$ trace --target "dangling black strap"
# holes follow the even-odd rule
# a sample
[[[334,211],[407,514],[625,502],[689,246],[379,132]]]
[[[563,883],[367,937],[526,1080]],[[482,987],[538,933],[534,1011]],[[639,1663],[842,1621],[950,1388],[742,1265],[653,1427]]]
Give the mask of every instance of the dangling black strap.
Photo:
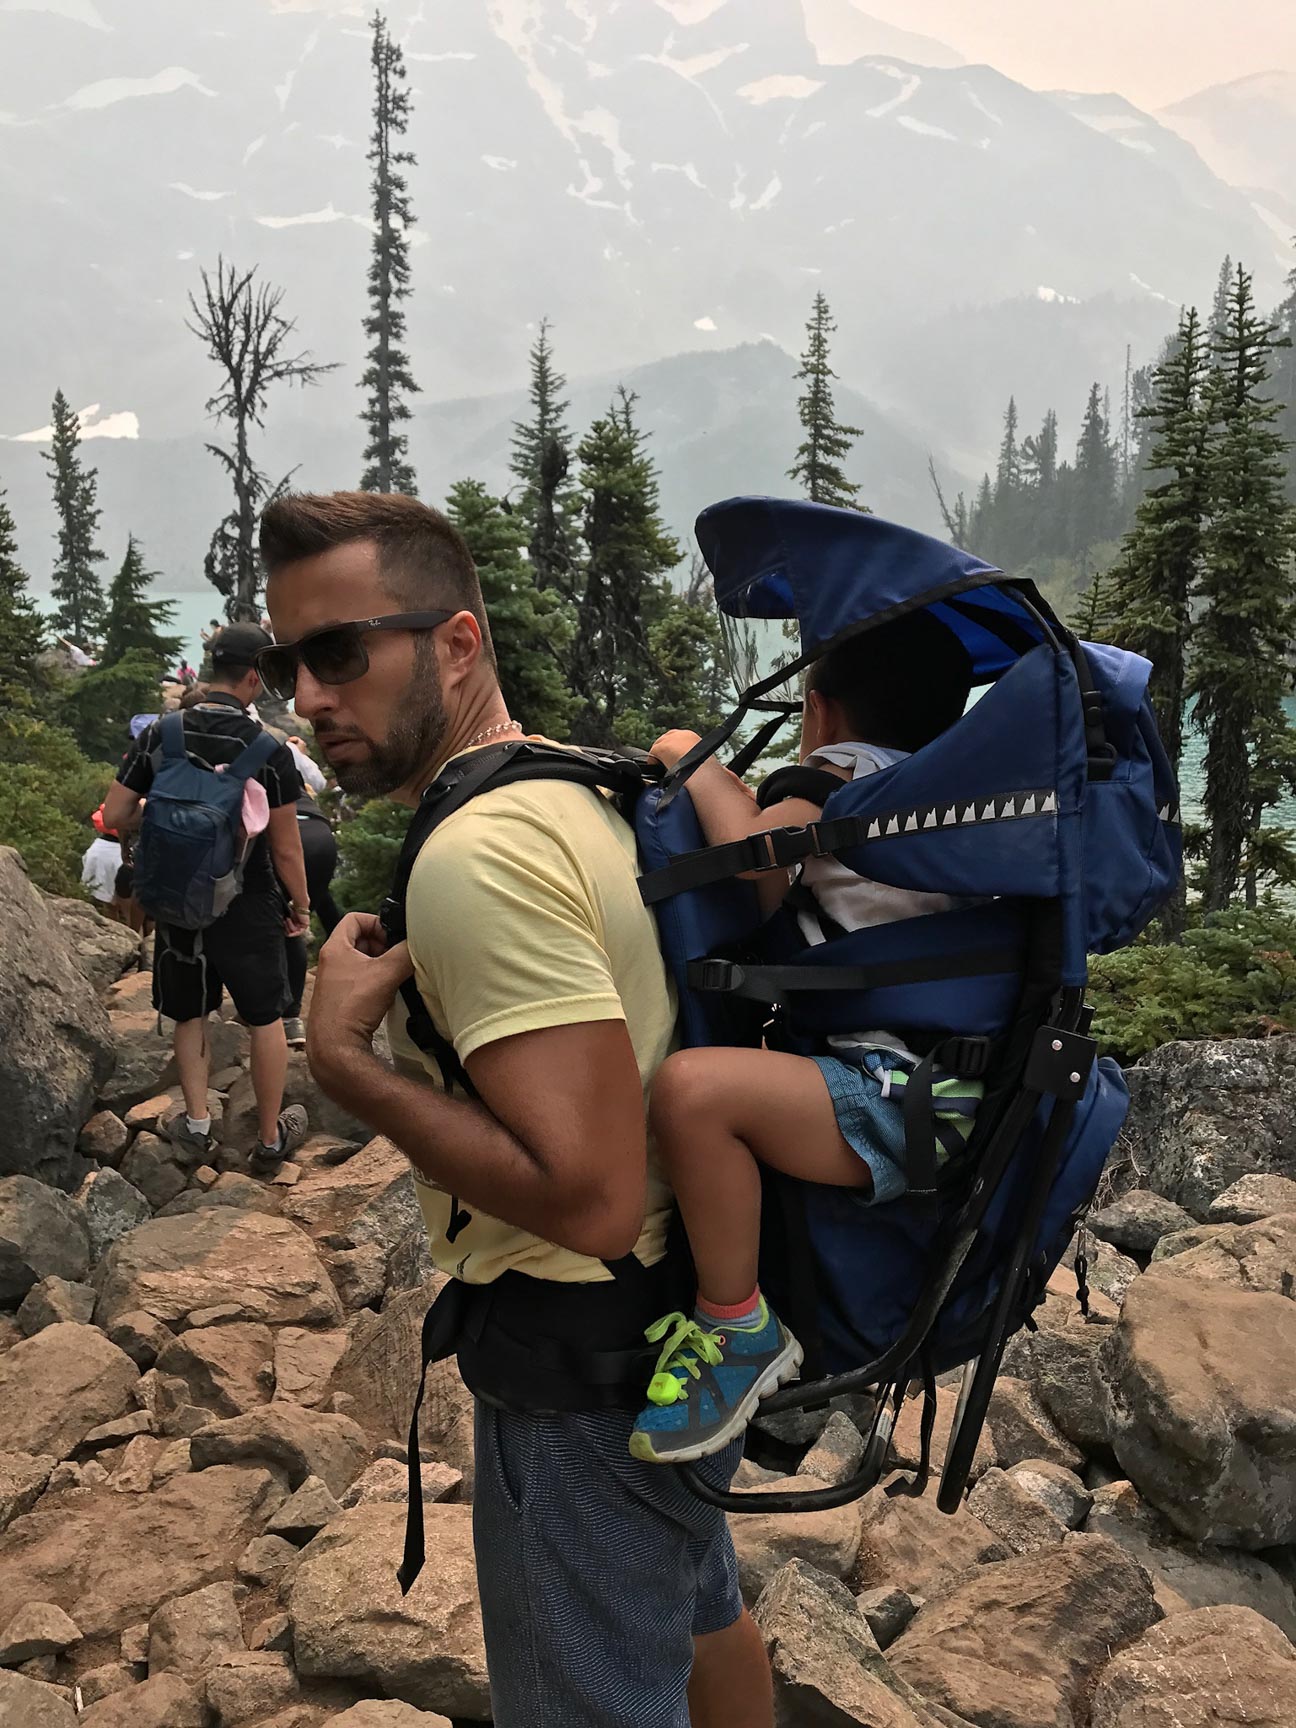
[[[905,1138],[905,1161],[908,1193],[914,1197],[931,1196],[937,1192],[938,1161],[933,1092],[936,1050],[924,1057],[909,1074],[903,1089],[902,1107]]]
[[[767,747],[798,710],[796,704],[779,704],[777,713],[761,727],[745,745],[736,752],[726,765],[730,771],[741,778],[759,758]]]
[[[402,1594],[408,1593],[425,1562],[425,1529],[418,1424],[428,1368],[455,1353],[464,1329],[471,1287],[453,1279],[430,1306],[424,1319],[421,1336],[421,1366],[408,1437],[408,1507],[403,1557],[397,1575]]]
[[[938,1407],[937,1389],[933,1361],[929,1347],[925,1347],[920,1357],[920,1362],[923,1385],[923,1408],[920,1423],[920,1455],[919,1466],[914,1485],[914,1492],[917,1497],[923,1493],[931,1476],[931,1452]]]

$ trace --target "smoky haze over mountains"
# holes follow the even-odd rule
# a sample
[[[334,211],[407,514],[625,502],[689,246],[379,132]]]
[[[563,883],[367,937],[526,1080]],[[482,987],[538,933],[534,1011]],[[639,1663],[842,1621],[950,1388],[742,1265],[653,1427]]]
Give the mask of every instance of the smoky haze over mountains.
[[[1036,93],[936,42],[879,22],[838,0],[691,7],[567,0],[400,0],[387,10],[405,50],[414,98],[412,363],[420,385],[410,451],[429,500],[467,472],[502,487],[508,434],[538,317],[551,317],[578,429],[622,377],[639,390],[673,527],[725,491],[780,487],[795,443],[793,361],[813,291],[824,289],[840,326],[834,349],[843,413],[866,431],[848,465],[875,507],[932,526],[922,472],[929,447],[959,484],[984,466],[1008,392],[1016,390],[1025,424],[1056,404],[1069,442],[1093,378],[1119,383],[1127,343],[1150,359],[1182,300],[1207,298],[1225,251],[1254,268],[1262,304],[1274,300],[1287,263],[1280,199],[1228,184],[1178,134],[1118,98]],[[265,466],[313,486],[353,485],[360,471],[359,380],[368,242],[369,31],[360,12],[253,0],[0,0],[0,298],[0,433],[12,438],[47,425],[52,391],[138,421],[139,438],[94,443],[110,559],[132,527],[171,588],[199,587],[202,552],[225,503],[220,474],[201,448],[212,371],[184,323],[187,293],[220,252],[282,286],[305,347],[342,366],[315,391],[271,401]],[[25,557],[39,585],[49,565],[52,519],[39,443],[0,443],[0,484],[8,484]]]

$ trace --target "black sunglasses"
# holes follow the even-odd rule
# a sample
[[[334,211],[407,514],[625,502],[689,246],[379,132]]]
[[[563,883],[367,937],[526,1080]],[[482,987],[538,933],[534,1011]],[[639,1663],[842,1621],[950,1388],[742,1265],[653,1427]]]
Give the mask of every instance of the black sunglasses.
[[[374,617],[323,626],[290,643],[275,644],[258,651],[255,664],[262,683],[275,699],[289,702],[294,696],[299,666],[304,665],[317,682],[335,686],[354,681],[368,672],[369,659],[363,638],[371,630],[423,631],[433,629],[456,615],[454,610],[433,610]]]

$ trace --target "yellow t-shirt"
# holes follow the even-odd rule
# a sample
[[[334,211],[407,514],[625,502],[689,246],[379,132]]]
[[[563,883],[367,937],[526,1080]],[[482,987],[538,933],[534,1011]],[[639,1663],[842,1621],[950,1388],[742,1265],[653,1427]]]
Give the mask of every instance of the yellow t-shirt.
[[[633,831],[610,802],[596,791],[564,781],[530,780],[486,791],[446,819],[426,841],[410,877],[406,906],[407,932],[419,990],[438,1031],[452,1041],[461,1062],[494,1041],[527,1031],[597,1020],[625,1020],[647,1098],[653,1075],[675,1041],[676,999],[660,954],[652,913],[642,903],[637,884],[638,863]],[[417,1193],[437,1267],[470,1283],[488,1283],[510,1268],[558,1282],[602,1281],[610,1276],[602,1262],[554,1245],[457,1201],[416,1171]],[[645,1265],[662,1258],[671,1202],[650,1145],[645,1224],[635,1251]],[[386,1022],[393,1056],[400,1070],[441,1083],[435,1059],[416,1050],[406,1033],[406,1008],[399,996]]]

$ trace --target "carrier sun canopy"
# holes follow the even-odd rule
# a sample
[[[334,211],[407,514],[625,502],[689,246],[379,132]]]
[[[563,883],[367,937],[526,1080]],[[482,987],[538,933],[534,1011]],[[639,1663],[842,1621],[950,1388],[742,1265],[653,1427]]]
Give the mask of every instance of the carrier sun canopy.
[[[794,500],[742,496],[710,506],[696,520],[699,547],[713,576],[719,610],[736,618],[798,620],[802,662],[816,658],[835,641],[924,606],[958,636],[972,658],[974,683],[995,679],[1022,654],[1045,639],[1037,620],[1013,597],[1013,589],[1031,589],[970,553],[872,515]]]

